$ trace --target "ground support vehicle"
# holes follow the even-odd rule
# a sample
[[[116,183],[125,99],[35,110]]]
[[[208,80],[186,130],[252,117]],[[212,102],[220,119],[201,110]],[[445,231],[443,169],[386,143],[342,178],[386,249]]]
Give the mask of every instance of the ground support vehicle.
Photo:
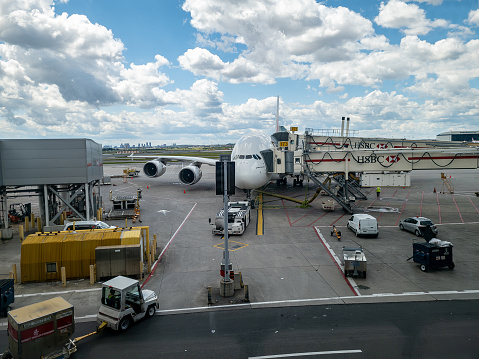
[[[228,234],[232,234],[239,235],[243,234],[246,228],[250,222],[251,211],[251,207],[248,201],[237,201],[235,202],[228,202]],[[212,229],[212,233],[215,234],[224,235],[224,209],[222,209],[216,215],[214,223],[211,223]]]
[[[159,306],[158,298],[155,292],[145,289],[141,289],[139,281],[123,276],[118,276],[103,283],[102,290],[101,304],[97,318],[98,323],[106,322],[107,326],[115,330],[125,331],[135,322],[143,318],[148,318],[154,315]]]
[[[25,218],[30,216],[31,214],[31,203],[25,204],[21,203],[17,203],[15,204],[11,204],[9,208],[8,215],[9,219],[11,223],[18,223],[23,222]]]
[[[354,248],[343,247],[342,248],[344,264],[344,274],[347,278],[348,275],[355,277],[362,275],[366,279],[367,267],[367,261],[362,247]]]
[[[351,229],[357,236],[364,235],[371,235],[377,238],[378,234],[378,226],[376,218],[368,214],[353,214],[348,221],[347,228]]]
[[[7,315],[9,305],[13,303],[14,301],[14,279],[1,279],[0,282],[0,314],[1,312],[5,318]]]
[[[448,267],[452,270],[455,266],[453,259],[453,253],[452,249],[453,247],[452,243],[434,238],[434,234],[429,226],[424,227],[420,227],[421,233],[426,240],[426,242],[420,243],[413,243],[413,255],[410,259],[412,258],[414,262],[420,264],[420,268],[424,273],[430,268]]]

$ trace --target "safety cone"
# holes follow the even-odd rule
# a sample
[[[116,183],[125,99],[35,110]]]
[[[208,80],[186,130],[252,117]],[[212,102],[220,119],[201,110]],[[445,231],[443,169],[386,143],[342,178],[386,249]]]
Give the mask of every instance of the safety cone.
[[[147,189],[149,189],[149,186],[147,186]]]
[[[436,188],[434,187],[433,193],[436,193]]]
[[[184,190],[184,195],[186,192],[186,190]]]

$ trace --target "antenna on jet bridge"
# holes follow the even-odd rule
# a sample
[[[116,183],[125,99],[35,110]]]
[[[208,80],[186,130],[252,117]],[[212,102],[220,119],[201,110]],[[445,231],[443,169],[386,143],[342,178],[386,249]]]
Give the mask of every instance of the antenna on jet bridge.
[[[276,131],[274,132],[279,132],[279,95],[277,96],[277,100],[276,117]]]

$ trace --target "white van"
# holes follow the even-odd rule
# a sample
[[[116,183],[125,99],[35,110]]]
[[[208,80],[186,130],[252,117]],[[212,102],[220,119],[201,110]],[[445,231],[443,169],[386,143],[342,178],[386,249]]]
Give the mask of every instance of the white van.
[[[355,214],[348,220],[347,227],[355,232],[356,236],[363,235],[371,235],[377,238],[378,234],[378,227],[376,218],[368,214]]]

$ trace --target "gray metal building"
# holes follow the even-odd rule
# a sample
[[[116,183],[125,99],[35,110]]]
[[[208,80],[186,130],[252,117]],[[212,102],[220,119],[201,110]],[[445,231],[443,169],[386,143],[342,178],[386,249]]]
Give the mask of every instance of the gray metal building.
[[[102,146],[90,139],[19,139],[15,140],[0,140],[0,187],[2,219],[0,222],[4,227],[8,227],[8,215],[7,198],[19,196],[19,193],[32,193],[40,197],[40,205],[42,217],[45,225],[49,226],[55,222],[64,210],[72,211],[77,216],[85,220],[91,219],[94,215],[98,206],[100,191],[99,182],[103,176]],[[93,188],[98,185],[98,192],[94,194]]]
[[[445,141],[461,141],[466,142],[479,141],[479,131],[450,131],[448,132],[441,133],[436,136],[437,141],[438,140]]]

